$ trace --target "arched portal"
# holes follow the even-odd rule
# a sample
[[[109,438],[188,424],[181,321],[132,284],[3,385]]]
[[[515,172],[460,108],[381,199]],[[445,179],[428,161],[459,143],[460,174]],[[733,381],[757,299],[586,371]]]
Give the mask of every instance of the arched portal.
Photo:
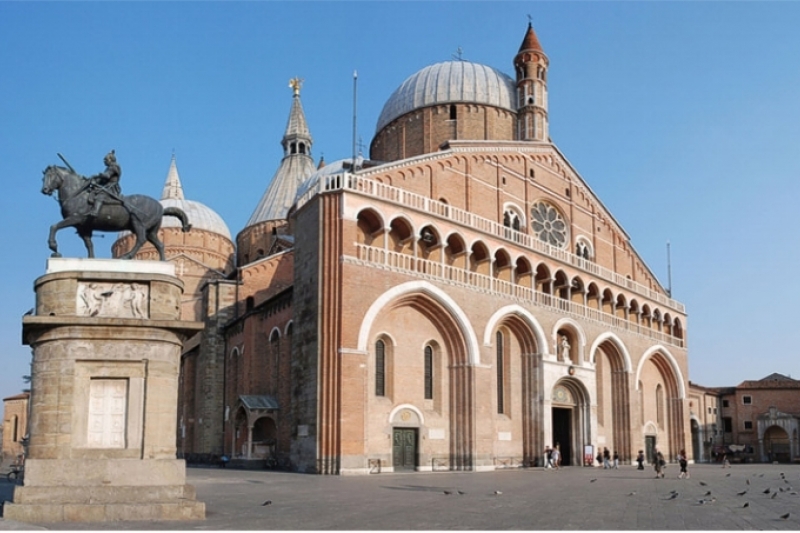
[[[681,373],[673,356],[661,346],[656,346],[647,351],[639,362],[637,378],[641,393],[644,415],[643,419],[655,422],[657,430],[658,449],[667,457],[673,457],[682,449],[686,449],[684,429],[684,409],[685,387]]]
[[[628,463],[638,450],[633,450],[630,435],[631,422],[629,372],[624,348],[619,340],[614,337],[609,337],[601,342],[597,347],[593,356],[595,363],[597,406],[597,427],[598,435],[605,437],[606,446],[611,450],[619,452],[622,463]]]
[[[577,465],[582,465],[582,445],[591,441],[591,407],[589,397],[584,387],[579,381],[572,378],[565,378],[560,380],[554,385],[551,395],[552,447],[558,446],[561,453],[562,466]]]
[[[790,463],[791,459],[791,445],[789,435],[786,430],[777,425],[773,425],[766,429],[764,433],[763,444],[763,448],[767,458],[768,462]]]

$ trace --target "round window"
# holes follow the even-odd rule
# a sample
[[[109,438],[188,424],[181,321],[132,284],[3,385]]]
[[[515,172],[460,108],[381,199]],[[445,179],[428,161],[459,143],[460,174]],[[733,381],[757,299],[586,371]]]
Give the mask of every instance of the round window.
[[[560,212],[556,208],[549,204],[544,202],[537,202],[533,207],[531,211],[532,228],[534,232],[540,240],[558,248],[564,248],[567,244],[568,229],[567,224]]]

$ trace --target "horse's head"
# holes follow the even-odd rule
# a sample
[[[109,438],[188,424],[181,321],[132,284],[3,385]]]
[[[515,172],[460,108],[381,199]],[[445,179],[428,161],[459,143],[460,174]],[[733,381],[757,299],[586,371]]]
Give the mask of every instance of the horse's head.
[[[41,192],[46,195],[52,195],[54,191],[60,187],[61,181],[61,175],[58,171],[57,167],[50,165],[43,172],[43,183]]]

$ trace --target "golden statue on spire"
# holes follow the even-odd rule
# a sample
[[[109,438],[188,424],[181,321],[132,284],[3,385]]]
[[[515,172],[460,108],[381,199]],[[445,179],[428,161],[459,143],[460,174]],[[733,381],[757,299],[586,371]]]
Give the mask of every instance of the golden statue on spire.
[[[289,80],[289,87],[293,89],[293,95],[295,96],[299,96],[300,89],[304,80],[296,77]]]

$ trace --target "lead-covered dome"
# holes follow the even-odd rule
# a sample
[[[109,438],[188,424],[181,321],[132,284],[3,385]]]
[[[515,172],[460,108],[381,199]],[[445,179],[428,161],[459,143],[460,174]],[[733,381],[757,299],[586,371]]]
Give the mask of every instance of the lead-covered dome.
[[[466,102],[493,106],[516,112],[515,82],[509,76],[493,68],[476,63],[464,61],[446,61],[426,67],[406,79],[390,97],[384,106],[377,123],[376,132],[380,131],[395,119],[415,109],[451,102]]]
[[[173,156],[160,201],[163,207],[178,207],[184,211],[193,229],[209,231],[223,236],[232,241],[231,234],[224,220],[214,210],[199,202],[185,199],[177,169],[175,157]],[[161,227],[181,227],[181,221],[175,217],[163,217]]]

